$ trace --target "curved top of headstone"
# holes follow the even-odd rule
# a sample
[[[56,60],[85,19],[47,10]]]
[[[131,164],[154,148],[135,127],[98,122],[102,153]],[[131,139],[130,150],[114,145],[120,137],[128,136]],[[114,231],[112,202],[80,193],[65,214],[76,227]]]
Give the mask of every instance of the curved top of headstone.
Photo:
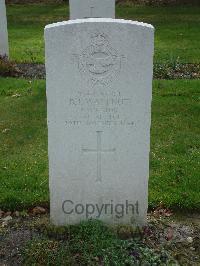
[[[154,30],[154,27],[150,24],[136,21],[120,19],[104,18],[89,18],[87,19],[79,19],[66,21],[54,23],[47,25],[46,24],[45,30],[52,29],[50,28],[55,28],[64,26],[76,24],[89,23],[94,23],[99,22],[104,23],[102,22],[109,23],[115,23],[124,24],[133,25],[141,27],[145,27]]]

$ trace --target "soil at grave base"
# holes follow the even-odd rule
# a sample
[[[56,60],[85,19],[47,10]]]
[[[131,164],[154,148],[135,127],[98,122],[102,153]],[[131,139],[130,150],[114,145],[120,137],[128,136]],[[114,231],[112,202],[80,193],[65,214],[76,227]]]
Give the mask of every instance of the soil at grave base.
[[[200,79],[200,64],[180,64],[175,67],[169,66],[171,65],[161,64],[155,64],[154,67],[154,78],[157,79]],[[43,64],[29,63],[22,63],[20,64],[15,64],[13,65],[16,71],[14,71],[10,74],[4,75],[2,76],[12,76],[21,78],[32,79],[45,79],[46,75],[45,69],[45,65]],[[1,73],[0,71],[0,75],[1,77]]]
[[[157,251],[165,249],[171,256],[175,258],[179,265],[200,265],[200,214],[184,215],[173,215],[169,218],[156,216],[153,214],[149,214],[148,219],[147,235],[142,241],[149,247]],[[40,216],[13,217],[9,222],[5,223],[0,218],[0,265],[22,265],[22,260],[21,251],[28,241],[36,238],[41,240],[43,236],[36,225],[48,225],[49,221],[49,214],[39,215]]]

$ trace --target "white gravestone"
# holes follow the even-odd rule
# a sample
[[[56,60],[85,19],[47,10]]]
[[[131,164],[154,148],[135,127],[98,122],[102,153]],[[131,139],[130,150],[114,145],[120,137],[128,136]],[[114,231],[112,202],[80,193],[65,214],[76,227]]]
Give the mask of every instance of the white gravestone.
[[[6,10],[5,0],[0,0],[0,55],[7,55],[8,57],[9,53],[8,40],[7,23]]]
[[[93,19],[95,18],[57,23],[46,26],[45,30],[46,48],[47,92],[48,112],[48,126],[51,217],[53,223],[57,225],[73,224],[90,218],[99,219],[107,223],[145,225],[148,202],[148,188],[151,110],[152,86],[153,51],[154,29],[151,25],[142,23],[122,20],[106,19]]]
[[[115,0],[70,0],[70,19],[74,19],[91,18],[115,18]]]

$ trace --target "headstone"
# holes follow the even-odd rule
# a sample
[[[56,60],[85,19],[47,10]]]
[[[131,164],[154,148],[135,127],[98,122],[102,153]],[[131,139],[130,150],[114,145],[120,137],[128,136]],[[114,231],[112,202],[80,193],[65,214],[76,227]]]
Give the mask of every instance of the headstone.
[[[9,53],[8,40],[7,23],[6,10],[5,0],[0,0],[0,55],[7,55],[8,57]]]
[[[115,0],[70,0],[70,19],[74,19],[91,18],[115,18]]]
[[[94,19],[94,18],[57,23],[46,26],[45,30],[47,83],[49,158],[51,215],[52,222],[57,225],[73,224],[90,218],[99,219],[107,223],[145,225],[148,202],[148,188],[150,137],[152,87],[153,46],[154,30],[151,25],[137,22],[109,19]]]

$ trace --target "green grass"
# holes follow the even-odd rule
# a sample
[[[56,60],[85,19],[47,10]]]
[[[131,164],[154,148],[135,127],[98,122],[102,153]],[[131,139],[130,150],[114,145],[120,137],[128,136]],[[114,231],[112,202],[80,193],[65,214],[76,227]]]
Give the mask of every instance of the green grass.
[[[162,201],[166,207],[180,208],[185,209],[200,209],[200,200],[199,193],[200,181],[199,177],[200,169],[200,129],[199,125],[200,117],[200,80],[183,80],[167,81],[161,80],[154,83],[152,114],[151,151],[151,168],[149,188],[149,203],[150,207],[158,205]],[[16,209],[29,207],[32,205],[40,204],[49,200],[48,183],[47,133],[46,122],[45,82],[37,80],[32,82],[26,80],[10,78],[0,78],[0,188],[0,209]]]
[[[0,208],[2,207],[15,208],[29,206],[37,202],[43,202],[48,200],[48,182],[47,153],[47,141],[46,118],[45,88],[45,83],[41,81],[35,81],[31,84],[29,81],[23,80],[0,78],[0,112],[1,116],[0,123],[0,185]]]
[[[200,207],[200,197],[199,193],[200,183],[200,129],[199,125],[200,119],[200,81],[174,80],[176,81],[154,81],[154,90],[152,110],[151,153],[151,168],[149,192],[150,205],[156,205],[159,201],[170,207],[186,208],[190,209]]]
[[[22,251],[23,265],[60,265],[92,265],[90,266],[99,265],[111,266],[114,265],[118,266],[133,265],[175,265],[170,263],[174,262],[169,254],[159,249],[155,250],[151,249],[142,242],[142,234],[138,232],[134,232],[133,227],[129,228],[122,227],[114,228],[108,227],[97,221],[89,221],[80,223],[79,225],[64,227],[54,227],[47,224],[38,224],[39,226],[40,233],[43,238],[44,239],[38,238],[29,242]],[[120,237],[119,230],[123,230],[129,233],[129,239],[124,239]]]
[[[126,6],[116,8],[117,18],[121,18],[142,21],[153,24],[156,28],[155,37],[155,62],[164,62],[168,61],[173,63],[177,58],[184,63],[200,63],[200,36],[199,32],[200,24],[200,6],[170,7],[160,7]],[[10,45],[10,51],[11,59],[21,62],[27,61],[30,62],[44,62],[44,53],[43,30],[45,25],[53,22],[66,20],[68,19],[69,11],[68,6],[64,4],[28,4],[26,5],[8,5],[7,11],[8,15],[8,22]]]

